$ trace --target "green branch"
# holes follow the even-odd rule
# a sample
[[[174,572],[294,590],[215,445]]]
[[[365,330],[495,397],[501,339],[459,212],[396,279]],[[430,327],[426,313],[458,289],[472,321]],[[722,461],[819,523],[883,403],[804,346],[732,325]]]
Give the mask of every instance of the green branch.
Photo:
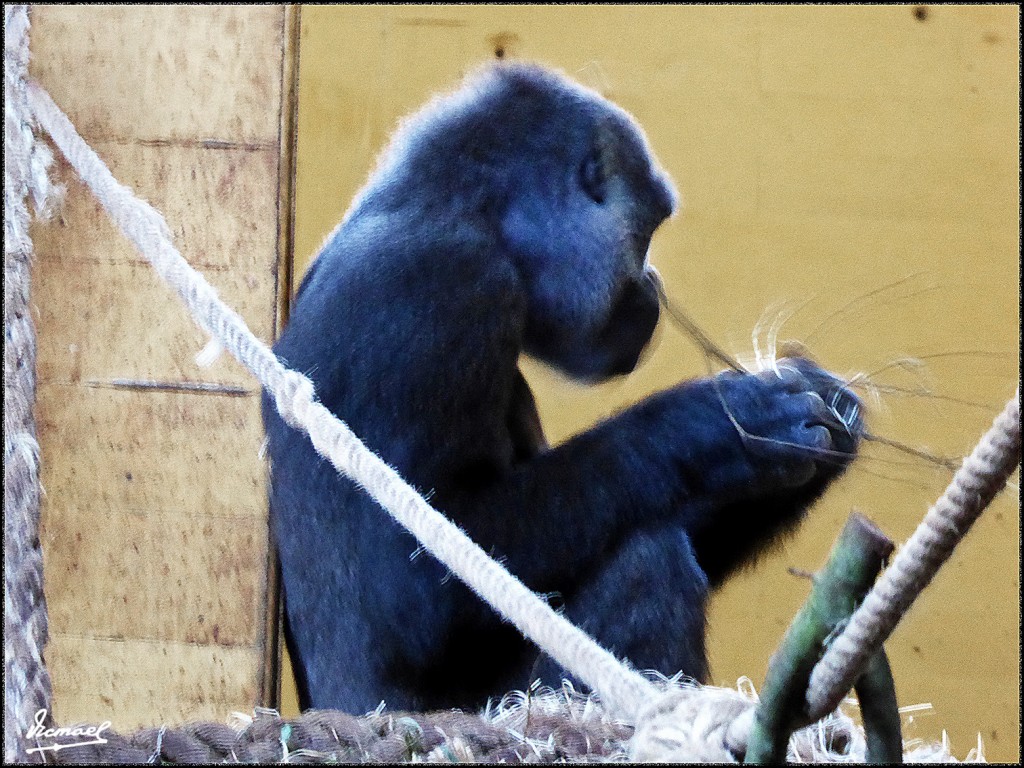
[[[778,649],[770,661],[746,752],[745,764],[777,764],[785,761],[789,739],[794,731],[809,724],[806,706],[806,691],[810,675],[828,640],[849,617],[870,588],[894,548],[892,541],[864,516],[854,511],[841,533],[825,566],[814,576],[811,594],[791,624]],[[891,674],[883,651],[879,651],[856,686],[868,736],[868,759],[895,762],[902,758],[902,744]]]

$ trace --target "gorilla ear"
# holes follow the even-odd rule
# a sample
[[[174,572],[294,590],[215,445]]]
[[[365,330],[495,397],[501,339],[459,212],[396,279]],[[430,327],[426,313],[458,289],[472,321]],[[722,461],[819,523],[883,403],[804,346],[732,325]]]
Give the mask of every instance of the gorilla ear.
[[[580,185],[589,197],[600,205],[605,201],[608,176],[606,165],[599,147],[594,147],[584,158],[580,167]]]

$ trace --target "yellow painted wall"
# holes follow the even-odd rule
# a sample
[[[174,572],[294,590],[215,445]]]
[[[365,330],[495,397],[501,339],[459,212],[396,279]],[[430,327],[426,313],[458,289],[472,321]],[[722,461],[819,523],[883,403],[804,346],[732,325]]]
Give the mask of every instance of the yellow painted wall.
[[[781,336],[805,341],[821,363],[840,373],[873,372],[906,355],[932,356],[916,374],[892,367],[875,377],[882,384],[935,390],[934,398],[885,393],[870,404],[869,428],[878,434],[956,458],[967,453],[1019,381],[1018,130],[1019,16],[1016,7],[724,7],[373,7],[304,7],[301,20],[296,216],[296,274],[300,273],[347,207],[398,118],[496,53],[554,64],[610,97],[637,116],[682,193],[685,207],[654,239],[654,259],[674,297],[729,351],[749,356],[754,325],[798,307]],[[961,757],[982,736],[989,759],[1017,760],[1019,736],[1019,508],[1016,486],[991,507],[888,644],[902,704],[933,703],[934,711],[907,725],[907,737],[938,738],[944,728]],[[852,507],[862,509],[898,542],[906,538],[949,479],[949,472],[876,445],[820,504],[786,548],[730,584],[713,602],[710,639],[714,682],[727,685],[746,674],[759,684],[769,655],[807,592],[807,583],[788,574],[786,567],[818,568]],[[528,370],[549,436],[557,441],[655,390],[706,371],[705,361],[688,338],[665,326],[655,352],[640,371],[625,380],[585,390],[533,367]],[[285,710],[296,706],[286,681]]]

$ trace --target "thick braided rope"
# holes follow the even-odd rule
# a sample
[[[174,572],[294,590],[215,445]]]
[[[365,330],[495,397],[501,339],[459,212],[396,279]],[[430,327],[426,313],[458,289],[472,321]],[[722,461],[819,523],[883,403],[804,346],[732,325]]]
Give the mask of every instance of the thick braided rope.
[[[314,399],[313,384],[308,378],[283,366],[270,349],[253,335],[239,315],[222,303],[204,277],[192,268],[173,246],[166,223],[157,211],[115,180],[107,167],[78,134],[71,123],[38,84],[28,82],[29,102],[37,119],[120,228],[158,272],[178,293],[199,325],[253,373],[274,400],[276,407],[287,423],[308,433],[316,450],[342,473],[360,486],[414,536],[433,555],[539,647],[600,694],[605,705],[625,719],[632,720],[644,702],[657,694],[653,685],[557,613],[475,544],[456,526],[429,505],[399,474],[363,445],[347,426]]]
[[[257,710],[253,718],[236,713],[232,725],[204,721],[175,727],[149,727],[130,734],[104,731],[107,742],[50,753],[48,761],[61,764],[132,763],[187,764],[296,762],[322,764],[355,763],[384,764],[454,762],[521,764],[616,762],[733,763],[742,759],[747,737],[735,738],[734,723],[751,722],[756,704],[751,691],[669,684],[666,694],[647,710],[635,728],[613,720],[590,706],[590,699],[561,691],[509,697],[494,710],[480,715],[451,710],[426,713],[384,711],[359,717],[338,711],[308,710],[295,718],[284,719],[274,712]],[[795,732],[789,744],[790,761],[801,763],[861,762],[864,756],[864,738],[858,726],[846,715],[837,711],[821,722]]]
[[[954,476],[953,480],[855,612],[843,631],[831,644],[812,672],[807,697],[810,717],[817,719],[833,709],[851,688],[868,658],[880,648],[912,603],[930,581],[983,510],[1003,487],[1021,461],[1020,388]]]
[[[412,762],[537,763],[606,760],[622,753],[633,728],[594,715],[568,702],[560,705],[553,696],[527,702],[491,717],[450,710],[426,714],[387,711],[358,717],[338,711],[310,710],[288,720],[270,711],[258,711],[252,719],[239,715],[233,725],[205,721],[176,727],[149,727],[128,735],[104,731],[106,743],[60,751],[49,758],[56,763],[116,764],[152,762],[162,764],[276,763],[291,762],[326,764],[350,763],[395,764]]]
[[[29,307],[32,243],[29,234],[29,210],[26,199],[33,196],[37,213],[46,202],[48,149],[35,141],[26,102],[25,81],[29,54],[27,9],[24,5],[4,7],[4,521],[4,763],[29,760],[21,736],[30,727],[38,710],[50,708],[51,682],[42,656],[47,637],[47,617],[43,586],[43,564],[39,538],[39,466],[33,406],[35,399],[35,332]]]

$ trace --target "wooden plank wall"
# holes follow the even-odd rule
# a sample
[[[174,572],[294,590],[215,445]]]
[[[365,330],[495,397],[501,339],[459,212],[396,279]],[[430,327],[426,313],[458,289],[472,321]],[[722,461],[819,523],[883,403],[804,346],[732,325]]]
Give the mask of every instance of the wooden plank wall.
[[[258,386],[227,354],[206,370],[193,360],[206,341],[177,299],[114,226],[66,164],[58,164],[68,195],[58,220],[34,227],[36,255],[32,292],[38,331],[38,410],[44,495],[42,534],[51,641],[46,654],[53,678],[58,722],[112,720],[115,730],[200,719],[223,720],[232,710],[251,711],[274,677],[264,668],[268,547],[265,480]],[[278,317],[277,266],[290,234],[290,124],[294,12],[280,7],[148,6],[131,7],[37,6],[31,10],[31,75],[41,82],[117,177],[164,214],[179,248],[262,339],[273,339]]]

